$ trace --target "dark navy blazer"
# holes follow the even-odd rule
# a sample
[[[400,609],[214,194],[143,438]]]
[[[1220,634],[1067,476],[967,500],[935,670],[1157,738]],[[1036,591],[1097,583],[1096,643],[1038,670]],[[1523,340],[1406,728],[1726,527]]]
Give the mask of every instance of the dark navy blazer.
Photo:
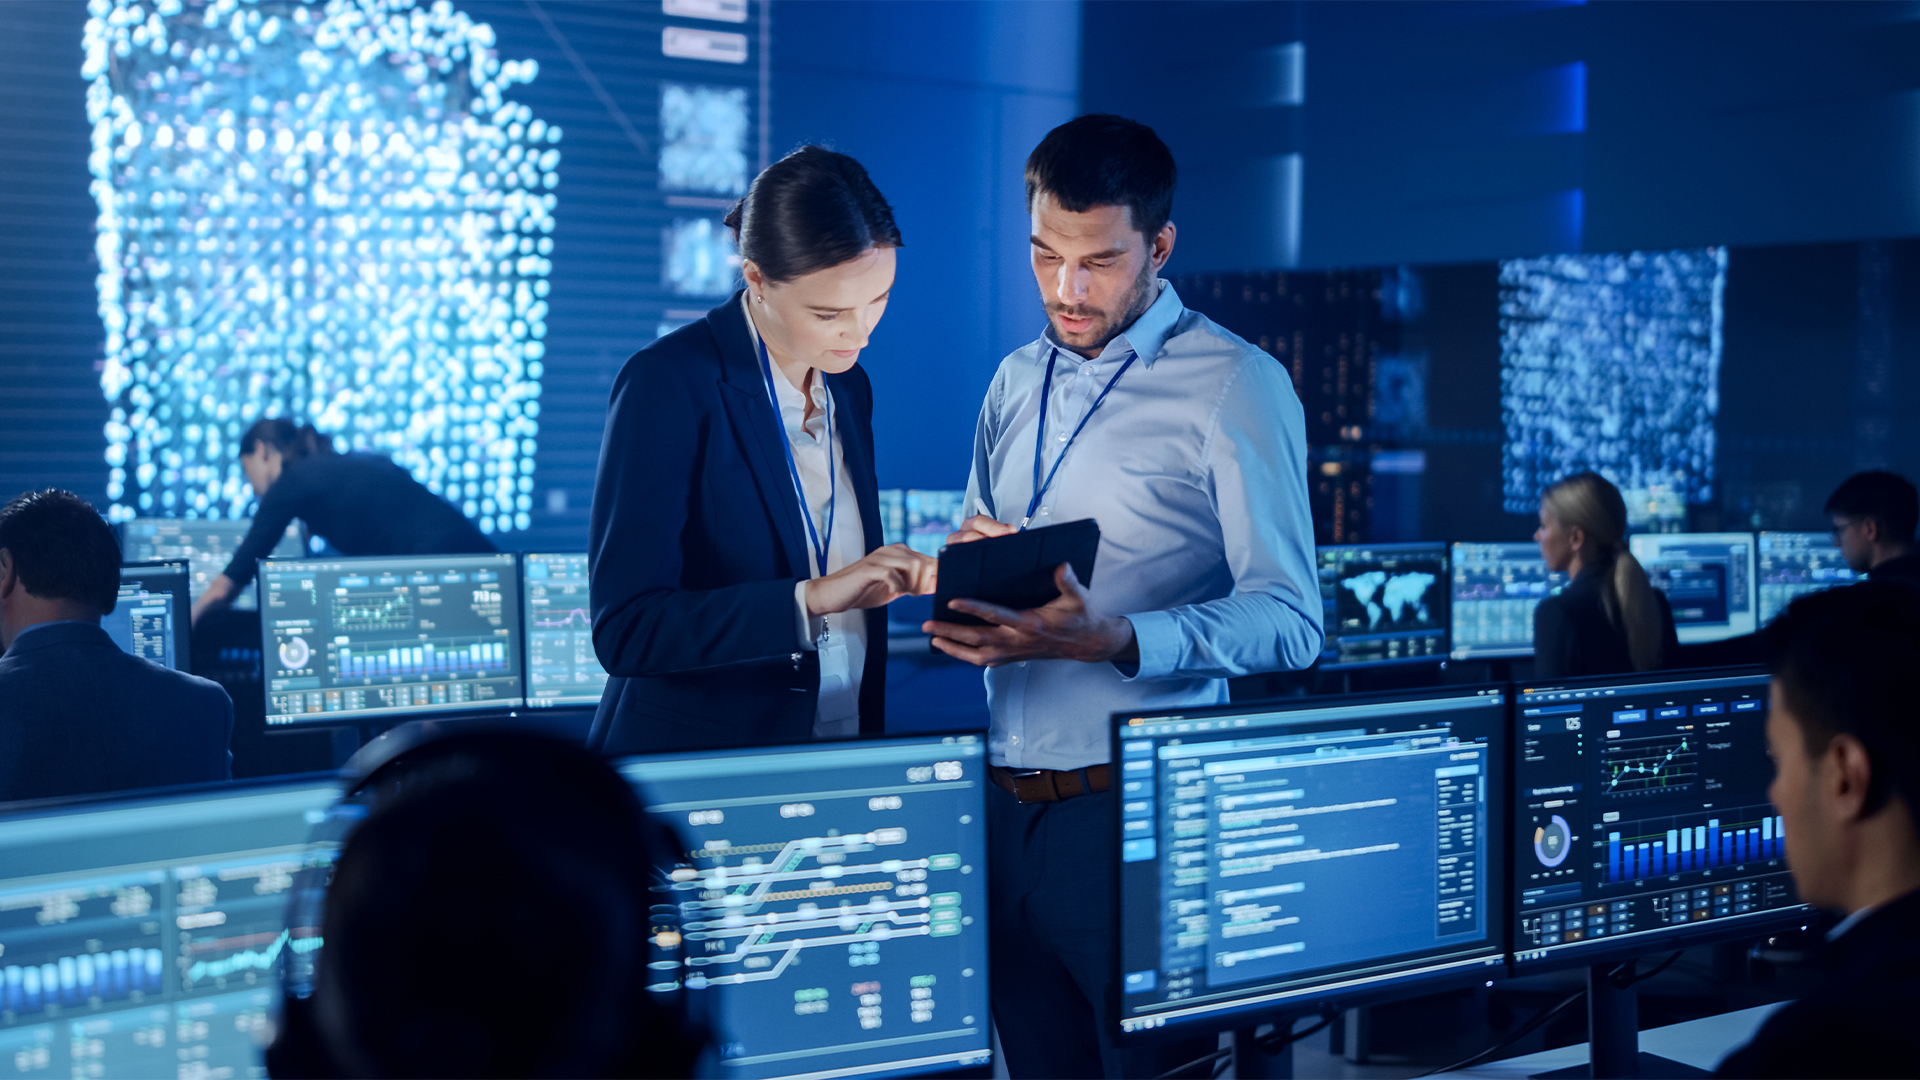
[[[793,593],[811,567],[802,515],[783,447],[786,438],[737,294],[701,320],[670,333],[629,358],[614,382],[592,504],[589,543],[592,626],[596,653],[609,676],[589,743],[605,754],[808,740],[812,733],[820,680],[817,653],[801,649]],[[871,386],[858,366],[843,374],[824,376],[834,404],[836,430],[854,492],[869,552],[882,545],[873,452]],[[859,701],[861,733],[882,731],[886,649],[885,609],[867,611],[867,653]]]
[[[99,625],[68,621],[28,629],[0,659],[0,802],[226,780],[230,778],[233,705],[218,684],[124,653]]]

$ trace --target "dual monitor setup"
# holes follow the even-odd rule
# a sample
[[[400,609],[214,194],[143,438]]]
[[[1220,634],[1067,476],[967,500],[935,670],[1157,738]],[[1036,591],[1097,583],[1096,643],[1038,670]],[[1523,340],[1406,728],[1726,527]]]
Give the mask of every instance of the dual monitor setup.
[[[1451,660],[1498,660],[1530,657],[1533,652],[1533,615],[1540,601],[1568,586],[1567,575],[1549,570],[1536,543],[1421,542],[1323,546],[1317,552],[1326,639],[1320,667],[1329,671]],[[1690,646],[1756,633],[1798,596],[1855,580],[1828,532],[1762,532],[1758,533],[1645,533],[1629,537],[1630,550],[1672,606],[1679,643]]]
[[[1116,895],[1114,1032],[1128,1041],[1213,1032],[1559,968],[1583,967],[1768,932],[1806,920],[1785,863],[1783,827],[1767,802],[1767,676],[1747,668],[1532,684],[1491,684],[1114,716],[1116,878],[1087,884],[1090,905]],[[679,832],[680,858],[658,876],[655,929],[678,953],[652,965],[657,989],[704,996],[723,1076],[808,1078],[905,1075],[980,1067],[990,1059],[986,807],[986,744],[976,733],[635,756],[613,762],[655,816]],[[299,869],[331,859],[334,842],[314,839],[338,788],[307,779],[43,808],[0,818],[0,1051],[58,1074],[147,1075],[180,1054],[216,1070],[255,1054],[279,985],[277,965],[324,947],[316,927],[291,925],[286,901]],[[421,609],[472,608],[494,570],[409,599]],[[432,654],[464,656],[477,683],[489,653],[448,641]],[[381,604],[352,600],[344,617],[362,623]],[[344,629],[349,663],[362,630]]]

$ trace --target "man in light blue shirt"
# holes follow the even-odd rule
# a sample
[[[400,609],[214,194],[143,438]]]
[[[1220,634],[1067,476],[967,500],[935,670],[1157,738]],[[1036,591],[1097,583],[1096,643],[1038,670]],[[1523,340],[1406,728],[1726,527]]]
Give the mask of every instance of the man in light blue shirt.
[[[983,628],[930,622],[936,649],[986,667],[991,717],[990,874],[995,1018],[1013,1077],[1128,1074],[1108,1036],[1112,960],[1111,885],[1117,852],[1109,744],[1110,714],[1223,704],[1229,677],[1310,666],[1322,646],[1321,605],[1314,565],[1302,409],[1285,368],[1263,352],[1184,305],[1159,274],[1173,248],[1174,160],[1146,126],[1112,116],[1085,116],[1058,127],[1036,148],[1026,168],[1033,265],[1050,325],[1039,340],[1006,357],[988,390],[978,427],[968,496],[985,509],[948,542],[964,542],[1091,517],[1099,521],[1101,542],[1090,589],[1059,568],[1059,599],[1024,613],[966,600],[953,605],[991,623]]]

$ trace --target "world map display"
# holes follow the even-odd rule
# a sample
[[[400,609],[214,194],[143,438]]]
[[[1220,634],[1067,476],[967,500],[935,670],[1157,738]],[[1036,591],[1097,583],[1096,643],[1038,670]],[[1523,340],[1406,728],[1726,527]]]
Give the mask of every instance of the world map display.
[[[1425,599],[1428,591],[1438,579],[1434,574],[1422,572],[1390,574],[1382,569],[1360,573],[1341,582],[1340,586],[1350,592],[1366,610],[1369,630],[1378,629],[1383,619],[1390,614],[1392,623],[1401,623],[1411,607],[1416,621],[1430,623],[1431,617]]]

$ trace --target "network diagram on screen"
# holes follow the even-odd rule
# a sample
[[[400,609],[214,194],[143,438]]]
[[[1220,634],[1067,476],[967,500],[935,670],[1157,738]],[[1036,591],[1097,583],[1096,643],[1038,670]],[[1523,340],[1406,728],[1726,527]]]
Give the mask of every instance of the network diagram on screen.
[[[690,847],[659,887],[685,941],[684,986],[714,996],[724,1077],[850,1076],[885,1071],[897,1075],[988,1060],[985,913],[985,744],[976,736],[910,738],[854,744],[631,758],[619,764],[653,812],[676,824]]]
[[[1654,951],[1662,938],[1709,920],[1746,920],[1799,908],[1786,864],[1782,824],[1766,794],[1773,775],[1765,740],[1769,681],[1763,673],[1730,677],[1585,684],[1520,690],[1515,844],[1516,961],[1526,962],[1623,943]]]

